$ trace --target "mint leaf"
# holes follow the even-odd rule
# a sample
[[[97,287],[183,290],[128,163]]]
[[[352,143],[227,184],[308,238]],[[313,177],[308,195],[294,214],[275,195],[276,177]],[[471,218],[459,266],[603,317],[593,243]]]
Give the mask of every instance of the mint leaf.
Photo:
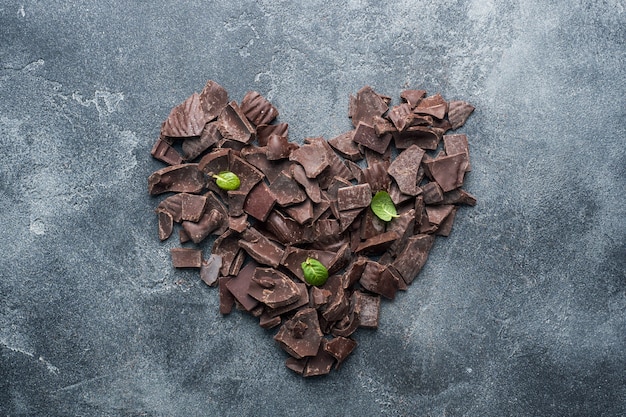
[[[328,277],[328,271],[322,263],[315,259],[308,257],[301,265],[304,274],[305,280],[308,284],[316,286],[323,285],[327,281]]]
[[[237,175],[229,171],[223,171],[218,174],[211,176],[216,179],[216,183],[220,189],[229,191],[238,189],[240,185],[240,180]]]
[[[396,209],[394,204],[389,194],[385,191],[378,191],[372,199],[370,206],[375,215],[379,218],[384,221],[390,221],[393,217],[398,217]]]

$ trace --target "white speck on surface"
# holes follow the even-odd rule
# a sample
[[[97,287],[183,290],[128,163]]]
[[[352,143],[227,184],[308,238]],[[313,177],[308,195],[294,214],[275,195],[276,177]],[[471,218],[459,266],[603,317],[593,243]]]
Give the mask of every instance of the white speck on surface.
[[[44,235],[46,231],[45,226],[45,224],[42,219],[38,218],[32,220],[30,224],[29,229],[32,234],[39,235]]]
[[[25,17],[26,13],[25,12],[24,5],[20,5],[20,6],[17,13],[18,13],[18,16]]]
[[[84,99],[81,93],[75,92],[71,95],[73,99],[83,106],[87,107],[91,105],[94,105],[98,113],[100,120],[104,116],[115,112],[119,110],[120,104],[124,99],[124,94],[120,92],[113,93],[106,90],[96,90],[94,93],[93,98],[88,99]]]

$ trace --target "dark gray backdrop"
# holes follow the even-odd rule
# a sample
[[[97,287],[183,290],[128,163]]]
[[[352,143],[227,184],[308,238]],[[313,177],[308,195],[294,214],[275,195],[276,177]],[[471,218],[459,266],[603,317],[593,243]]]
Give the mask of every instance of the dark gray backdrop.
[[[626,416],[626,185],[625,72],[626,6],[624,1],[459,0],[379,2],[374,0],[278,2],[129,1],[2,0],[0,10],[0,415],[67,416],[245,416],[381,416]],[[393,302],[383,302],[380,330],[356,332],[359,346],[341,370],[325,378],[304,380],[283,367],[284,354],[253,318],[236,313],[223,319],[218,313],[218,292],[201,284],[195,274],[171,269],[168,250],[177,242],[159,243],[153,209],[156,203],[146,192],[146,177],[161,165],[148,154],[168,111],[202,86],[210,78],[224,86],[237,101],[251,88],[270,98],[290,125],[291,139],[299,141],[308,136],[332,137],[349,129],[348,96],[367,84],[396,99],[403,88],[415,87],[473,103],[478,108],[462,130],[470,139],[473,168],[465,187],[479,199],[477,207],[461,209],[451,237],[438,240],[421,277]]]

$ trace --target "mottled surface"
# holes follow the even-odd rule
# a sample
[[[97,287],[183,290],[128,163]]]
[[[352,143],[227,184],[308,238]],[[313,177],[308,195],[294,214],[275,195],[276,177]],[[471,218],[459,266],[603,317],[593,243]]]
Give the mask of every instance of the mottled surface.
[[[540,0],[407,1],[287,2],[62,1],[4,0],[0,6],[0,323],[0,415],[5,416],[193,416],[333,416],[622,416],[626,415],[626,99],[626,6],[624,1]],[[153,199],[146,194],[146,176],[162,165],[149,157],[150,148],[168,111],[210,80],[215,79],[238,101],[252,88],[267,96],[281,111],[280,120],[290,123],[291,138],[300,141],[307,136],[333,137],[351,127],[347,114],[348,95],[366,84],[397,98],[401,89],[414,86],[473,103],[477,108],[462,131],[469,134],[473,169],[465,187],[479,199],[477,207],[460,209],[452,236],[437,241],[425,269],[407,292],[383,304],[380,330],[357,332],[358,348],[339,371],[325,378],[304,380],[282,366],[286,356],[253,318],[236,313],[224,318],[219,315],[217,290],[206,287],[194,273],[171,269],[168,250],[176,242],[158,242]]]

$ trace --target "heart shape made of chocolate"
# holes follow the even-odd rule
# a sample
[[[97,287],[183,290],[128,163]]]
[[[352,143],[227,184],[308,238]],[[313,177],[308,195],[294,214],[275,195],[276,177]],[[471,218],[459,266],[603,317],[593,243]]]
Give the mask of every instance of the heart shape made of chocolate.
[[[159,239],[169,239],[177,223],[182,247],[171,249],[172,264],[177,268],[198,268],[201,281],[219,287],[220,313],[229,314],[234,306],[258,318],[262,328],[279,328],[274,338],[289,355],[285,366],[303,376],[323,375],[340,366],[357,345],[352,335],[360,327],[376,329],[379,322],[381,298],[393,299],[397,291],[406,291],[426,262],[436,236],[449,236],[459,205],[475,205],[476,199],[462,188],[466,174],[471,170],[467,135],[451,132],[462,126],[475,108],[463,100],[447,101],[439,94],[428,96],[425,90],[403,90],[400,104],[391,106],[391,99],[366,86],[350,97],[348,116],[355,128],[329,140],[317,137],[304,139],[302,144],[288,141],[288,123],[277,123],[278,109],[256,91],[248,92],[239,103],[230,100],[224,87],[209,80],[200,94],[196,93],[171,110],[151,151],[152,156],[168,165],[148,177],[148,190],[151,195],[165,195],[156,208]],[[322,285],[311,285],[303,269],[311,259],[326,269]],[[229,190],[215,181],[222,172],[238,179]],[[210,255],[204,256],[199,244],[213,235],[214,239]]]

